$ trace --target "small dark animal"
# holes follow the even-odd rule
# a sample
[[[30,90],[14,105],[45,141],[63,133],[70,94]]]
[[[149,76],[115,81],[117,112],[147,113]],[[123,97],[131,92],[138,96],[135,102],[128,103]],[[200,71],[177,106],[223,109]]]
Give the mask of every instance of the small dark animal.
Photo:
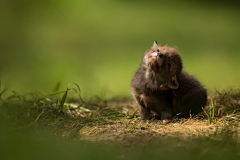
[[[182,117],[189,117],[190,114],[196,114],[202,111],[202,107],[206,106],[207,98],[207,94],[206,90],[200,83],[197,79],[182,70],[182,61],[180,56],[176,49],[168,46],[159,46],[155,40],[152,48],[146,51],[143,57],[140,67],[135,74],[131,84],[131,90],[134,97],[138,103],[138,108],[142,120],[147,120],[152,119],[151,111],[156,113],[161,117],[162,123],[166,124],[166,123],[170,122],[174,115],[179,115]]]

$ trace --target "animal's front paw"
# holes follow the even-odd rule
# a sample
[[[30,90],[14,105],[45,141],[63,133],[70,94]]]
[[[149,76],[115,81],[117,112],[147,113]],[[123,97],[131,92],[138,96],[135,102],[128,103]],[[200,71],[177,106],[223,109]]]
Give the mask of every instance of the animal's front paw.
[[[169,119],[164,119],[163,121],[162,119],[162,124],[167,124],[171,122],[171,120]]]
[[[141,112],[143,113],[140,113],[141,120],[151,120],[152,118],[152,116],[146,112]]]

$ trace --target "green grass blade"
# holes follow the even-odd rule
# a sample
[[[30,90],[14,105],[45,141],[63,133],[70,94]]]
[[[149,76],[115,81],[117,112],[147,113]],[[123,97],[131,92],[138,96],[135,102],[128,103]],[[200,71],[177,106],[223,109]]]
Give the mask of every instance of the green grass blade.
[[[37,104],[44,99],[50,96],[56,95],[59,94],[64,93],[64,95],[62,97],[61,101],[59,105],[59,110],[62,110],[64,106],[64,104],[66,100],[68,93],[69,90],[71,90],[75,91],[78,95],[80,100],[81,100],[81,104],[80,103],[79,107],[83,105],[82,104],[84,104],[84,102],[82,98],[81,97],[81,93],[80,95],[81,91],[79,85],[74,82],[72,82],[70,83],[69,83],[66,90],[57,91],[44,95],[43,96],[43,97],[37,100],[36,103]],[[77,88],[78,89],[73,88],[69,88],[69,86],[72,84],[74,84]]]
[[[53,90],[53,92],[54,92],[58,91],[61,85],[61,82],[58,82]]]
[[[47,97],[59,94],[64,93],[67,91],[65,90],[61,90],[63,91],[58,91],[50,93],[45,95],[41,98],[36,101],[36,105],[37,104],[42,100]]]
[[[5,90],[1,91],[1,80],[0,82],[0,100],[3,101],[1,96],[2,96],[3,93],[7,91],[7,89],[3,89]]]
[[[62,110],[67,97],[68,91],[68,87],[67,90],[66,90],[64,95],[63,96],[59,106],[59,110],[61,111]]]
[[[6,89],[5,89],[1,92],[0,93],[0,98],[2,94],[8,90]]]
[[[210,120],[210,124],[211,124],[212,114],[212,109],[210,105],[209,110],[209,115],[210,119],[208,120]]]
[[[81,104],[78,106],[82,106],[80,105],[84,104],[84,102],[82,98],[81,97],[81,90],[79,86],[79,85],[74,82],[72,82],[68,84],[68,88],[71,84],[74,84],[78,89],[78,93],[74,88],[73,90],[78,94],[80,101],[81,99]]]
[[[212,109],[211,107],[212,113],[212,115],[211,118],[213,122],[214,114],[214,107],[212,98],[211,97],[211,101]]]
[[[46,97],[59,94],[66,92],[66,90],[60,90],[62,91],[57,91],[50,93],[46,95],[43,96]]]
[[[2,94],[8,90],[6,89],[4,89],[0,94],[0,99],[3,103],[4,101],[2,98]]]

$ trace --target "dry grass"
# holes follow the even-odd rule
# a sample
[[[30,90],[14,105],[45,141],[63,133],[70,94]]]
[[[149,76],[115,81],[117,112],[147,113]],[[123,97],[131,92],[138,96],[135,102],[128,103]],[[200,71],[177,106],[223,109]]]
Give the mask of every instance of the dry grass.
[[[240,120],[240,90],[229,90],[209,96],[209,101],[212,96],[215,112],[213,122],[209,126],[209,121],[206,114],[203,112],[194,117],[187,119],[173,119],[172,123],[163,126],[159,120],[153,120],[146,122],[142,122],[139,117],[136,107],[136,103],[132,100],[101,100],[94,102],[85,102],[84,105],[78,106],[78,103],[65,103],[63,110],[59,110],[58,105],[48,98],[44,98],[37,104],[32,101],[26,101],[19,103],[18,111],[17,109],[5,101],[4,105],[15,110],[15,112],[11,111],[11,116],[15,119],[12,129],[21,129],[30,126],[35,126],[36,130],[43,127],[48,128],[56,135],[60,135],[64,138],[79,139],[94,141],[98,140],[110,142],[118,142],[127,145],[132,145],[149,141],[154,141],[155,138],[176,137],[187,140],[194,138],[208,137],[221,140],[222,137],[217,135],[223,132],[228,131],[232,132],[235,138],[239,139],[239,132],[240,128],[239,124]],[[209,114],[209,107],[206,105],[205,111]]]

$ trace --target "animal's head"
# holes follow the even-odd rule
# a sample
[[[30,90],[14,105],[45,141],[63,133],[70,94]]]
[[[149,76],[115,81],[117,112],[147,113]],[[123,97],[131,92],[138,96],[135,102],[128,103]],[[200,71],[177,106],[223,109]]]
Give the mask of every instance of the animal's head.
[[[182,63],[181,58],[176,49],[168,46],[159,46],[155,40],[152,47],[152,48],[146,51],[143,58],[143,66],[144,64],[147,69],[146,75],[146,78],[154,79],[159,82],[156,82],[159,84],[164,88],[168,87],[172,89],[177,89],[179,86],[176,75],[177,75],[181,72],[182,68]]]

